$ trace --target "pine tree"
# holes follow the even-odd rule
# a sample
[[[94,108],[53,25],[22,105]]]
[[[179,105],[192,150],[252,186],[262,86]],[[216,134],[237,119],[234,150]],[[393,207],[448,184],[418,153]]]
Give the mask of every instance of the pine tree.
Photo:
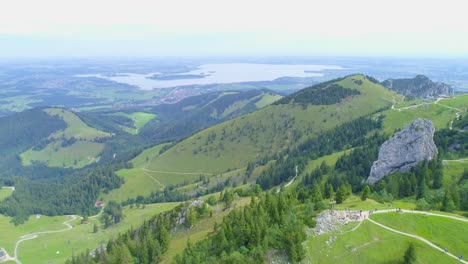
[[[96,223],[94,223],[93,229],[93,233],[97,233],[98,231],[98,227]]]
[[[162,251],[164,252],[168,249],[170,241],[170,235],[167,229],[163,223],[160,223],[159,226],[158,238]]]
[[[455,204],[451,195],[449,191],[447,190],[445,193],[445,194],[442,205],[442,211],[451,212],[455,210],[456,208]]]
[[[366,185],[363,190],[361,194],[361,200],[363,201],[367,200],[367,197],[368,199],[371,193],[370,187],[367,185]]]
[[[426,198],[426,197],[428,190],[428,186],[427,186],[425,178],[423,176],[423,179],[422,177],[418,186],[417,193],[416,197],[417,199]]]
[[[329,183],[328,182],[325,186],[324,196],[326,199],[330,199],[333,195],[333,186]]]
[[[322,201],[323,199],[320,189],[320,186],[316,183],[315,185],[314,183],[312,194],[312,201],[315,203]]]
[[[416,257],[414,245],[411,242],[410,244],[405,252],[403,262],[405,264],[412,264],[416,262]]]
[[[338,189],[335,195],[335,199],[337,204],[341,204],[346,199],[347,193],[346,187],[343,185],[341,185]]]

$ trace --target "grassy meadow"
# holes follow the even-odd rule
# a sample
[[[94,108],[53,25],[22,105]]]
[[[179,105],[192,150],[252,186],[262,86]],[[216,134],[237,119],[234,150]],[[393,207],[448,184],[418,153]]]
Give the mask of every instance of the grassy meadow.
[[[410,243],[415,244],[416,259],[416,263],[457,263],[459,262],[432,248],[420,241],[409,237],[394,233],[368,221],[364,221],[353,232],[352,230],[359,224],[356,222],[351,222],[344,226],[341,230],[317,236],[312,235],[305,241],[306,254],[305,263],[318,263],[322,264],[331,263],[350,263],[356,264],[367,263],[371,264],[378,263],[400,263],[403,259],[404,253]],[[329,245],[325,243],[332,236],[336,236],[336,240]]]
[[[99,217],[95,218],[90,218],[90,224],[81,224],[81,220],[78,219],[70,223],[74,228],[61,233],[43,234],[34,239],[25,241],[20,244],[19,251],[19,258],[24,263],[62,263],[73,255],[83,252],[87,249],[92,250],[107,242],[109,238],[116,237],[119,233],[123,233],[132,227],[136,227],[142,224],[144,220],[162,212],[170,210],[181,203],[162,203],[146,205],[145,208],[136,208],[124,207],[124,214],[125,218],[118,224],[105,229],[101,223]],[[13,252],[14,245],[21,235],[33,232],[52,230],[58,230],[66,228],[62,223],[68,219],[64,216],[48,217],[43,216],[39,219],[34,219],[35,216],[23,225],[16,227],[8,226],[8,218],[1,216],[0,221],[4,221],[0,227],[6,231],[0,230],[0,241],[9,241],[5,247],[8,252]],[[95,222],[99,227],[97,233],[93,233],[93,226]]]
[[[39,162],[51,167],[81,168],[97,161],[104,147],[103,143],[92,142],[93,140],[112,136],[112,134],[98,130],[89,126],[80,119],[77,115],[70,111],[58,108],[48,108],[43,110],[53,116],[58,116],[66,122],[67,126],[65,129],[52,133],[49,137],[50,143],[46,145],[43,149],[35,150],[32,148],[24,152],[20,155],[23,165],[27,166]],[[69,140],[73,138],[77,140],[70,145],[63,145],[64,140]]]
[[[407,233],[417,235],[426,239],[442,248],[446,248],[453,254],[457,256],[459,255],[468,256],[468,237],[466,232],[468,229],[468,222],[464,222],[448,218],[426,215],[406,213],[390,213],[386,214],[379,214],[371,215],[372,219],[388,227]]]

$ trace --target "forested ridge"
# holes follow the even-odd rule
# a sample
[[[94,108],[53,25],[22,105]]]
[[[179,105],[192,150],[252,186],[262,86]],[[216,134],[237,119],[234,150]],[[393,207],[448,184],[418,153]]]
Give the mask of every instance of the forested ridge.
[[[369,132],[381,128],[382,120],[380,119],[375,120],[370,118],[359,118],[355,120],[344,124],[337,127],[333,130],[324,133],[301,144],[296,149],[287,150],[277,156],[275,164],[270,167],[257,179],[257,183],[264,189],[270,188],[292,178],[294,169],[296,165],[301,171],[305,168],[308,162],[322,156],[331,154],[331,153],[363,145],[369,140],[374,140],[375,135],[368,139],[367,136]]]
[[[22,112],[0,118],[0,154],[2,158],[0,161],[0,176],[11,175],[20,175],[26,170],[23,170],[19,156],[21,153],[34,146],[48,137],[53,132],[66,128],[66,124],[62,119],[49,115],[39,108],[37,109],[27,110]]]
[[[186,249],[175,258],[176,263],[264,263],[266,251],[277,250],[279,255],[285,254],[291,263],[296,263],[304,257],[305,252],[301,244],[306,238],[303,219],[312,216],[298,213],[294,208],[300,205],[293,194],[278,193],[252,194],[250,205],[237,209],[231,208],[235,193],[227,190],[220,198],[226,210],[232,210],[223,220],[220,224],[215,225],[211,235],[206,239],[194,244],[189,239]],[[207,204],[189,207],[187,202],[166,213],[158,215],[137,228],[120,235],[117,239],[112,239],[91,254],[86,252],[69,260],[67,264],[96,263],[158,263],[170,244],[170,231],[180,225],[184,228],[189,228],[198,220],[208,217]],[[185,216],[182,224],[180,223],[181,216]]]
[[[158,263],[163,255],[167,251],[170,241],[170,231],[175,225],[175,220],[182,207],[182,205],[166,213],[163,213],[146,221],[140,226],[121,234],[116,239],[111,239],[100,247],[94,250],[92,254],[88,251],[74,257],[66,262],[68,264],[77,264],[106,263],[110,264],[119,263],[139,263],[143,264]]]
[[[338,82],[347,78],[348,77],[343,78],[335,79],[312,86],[304,89],[298,92],[283,98],[274,103],[278,105],[281,104],[287,104],[292,102],[296,104],[299,104],[305,107],[309,104],[314,105],[330,105],[338,103],[347,97],[354,95],[358,95],[361,93],[357,90],[348,88],[342,86],[336,83]]]
[[[96,213],[100,210],[94,207],[94,204],[102,190],[109,190],[120,187],[124,180],[116,175],[114,171],[120,168],[124,168],[126,164],[116,164],[111,166],[105,166],[95,167],[78,171],[62,177],[31,180],[32,179],[18,177],[4,179],[10,185],[15,185],[15,192],[0,204],[0,213],[13,217],[14,224],[21,224],[32,214],[42,214],[51,216],[72,214],[91,215]]]

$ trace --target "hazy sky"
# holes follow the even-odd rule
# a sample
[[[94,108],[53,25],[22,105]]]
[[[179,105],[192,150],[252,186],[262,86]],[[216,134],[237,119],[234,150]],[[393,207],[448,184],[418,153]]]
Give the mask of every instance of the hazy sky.
[[[0,57],[11,56],[107,56],[218,55],[280,55],[297,54],[320,55],[423,55],[443,56],[448,55],[468,55],[468,4],[463,0],[446,0],[442,1],[424,0],[306,0],[302,1],[248,0],[153,0],[149,1],[143,0],[73,0],[6,0],[0,9]]]

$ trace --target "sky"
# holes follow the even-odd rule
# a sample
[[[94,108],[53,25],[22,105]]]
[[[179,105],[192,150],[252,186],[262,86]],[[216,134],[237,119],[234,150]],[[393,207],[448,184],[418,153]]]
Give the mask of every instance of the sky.
[[[425,1],[417,0],[290,0],[286,1],[268,0],[150,0],[78,0],[8,0],[3,2],[0,11],[0,57],[83,56],[212,56],[261,55],[374,55],[443,56],[468,56],[468,20],[466,16],[468,5],[464,0]]]

